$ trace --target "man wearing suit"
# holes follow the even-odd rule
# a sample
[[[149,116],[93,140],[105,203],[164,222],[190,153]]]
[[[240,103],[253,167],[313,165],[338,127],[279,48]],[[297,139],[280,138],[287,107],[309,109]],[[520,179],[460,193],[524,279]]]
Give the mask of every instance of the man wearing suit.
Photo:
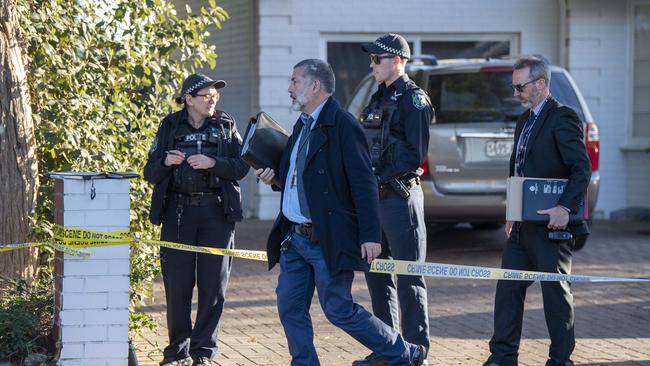
[[[591,173],[589,160],[584,143],[582,122],[571,108],[559,104],[549,93],[550,74],[547,62],[537,57],[522,57],[515,63],[512,82],[515,96],[531,109],[520,116],[516,126],[513,152],[510,161],[510,176],[569,179],[557,206],[537,212],[549,216],[549,223],[541,225],[533,222],[506,222],[507,244],[502,257],[502,268],[570,274],[574,240],[550,241],[547,234],[554,230],[568,230],[575,236],[588,234],[588,228],[584,221],[577,224],[569,224],[569,214],[577,212],[583,201]],[[491,354],[484,366],[517,366],[526,291],[532,281],[499,281],[496,289],[494,317],[494,333],[490,341]],[[551,340],[549,355],[546,366],[572,366],[570,356],[575,346],[573,297],[568,282],[541,282],[545,317]]]
[[[290,365],[320,365],[313,342],[313,331],[309,310],[314,289],[318,290],[319,301],[328,320],[373,351],[383,356],[390,365],[422,365],[425,355],[425,348],[405,342],[401,335],[353,301],[350,293],[355,270],[368,270],[368,264],[381,253],[377,184],[372,172],[368,150],[361,127],[350,114],[343,110],[332,96],[334,89],[334,74],[329,64],[317,59],[307,59],[295,65],[288,90],[295,110],[303,112],[294,128],[278,166],[256,170],[256,174],[265,184],[270,184],[277,170],[282,187],[281,210],[268,239],[267,248],[270,269],[279,261],[280,271],[276,292],[279,315],[285,331],[292,360]]]

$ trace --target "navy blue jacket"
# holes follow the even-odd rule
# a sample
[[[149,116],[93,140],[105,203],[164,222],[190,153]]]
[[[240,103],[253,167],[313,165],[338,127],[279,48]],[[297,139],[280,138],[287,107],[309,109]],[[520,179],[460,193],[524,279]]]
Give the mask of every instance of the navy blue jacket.
[[[234,118],[222,110],[215,110],[215,118],[211,118],[206,122],[218,125],[223,124],[232,131],[232,138],[224,152],[223,156],[210,156],[216,160],[215,166],[208,170],[221,179],[221,186],[224,203],[223,202],[224,213],[229,221],[234,222],[243,220],[240,188],[237,181],[243,178],[247,173],[249,168],[239,155],[239,151],[241,144],[241,139],[237,131]],[[147,163],[144,169],[144,176],[147,181],[154,184],[150,212],[150,221],[157,226],[161,223],[167,197],[167,191],[169,187],[172,167],[167,167],[163,163],[166,156],[165,151],[173,149],[174,145],[174,137],[180,123],[187,119],[188,112],[184,107],[182,110],[169,114],[162,121],[150,150]]]
[[[303,176],[304,187],[314,229],[325,258],[330,273],[334,274],[342,270],[367,270],[369,265],[361,258],[360,245],[365,242],[381,242],[377,180],[372,172],[370,159],[364,134],[360,125],[351,114],[343,110],[334,98],[330,97],[326,102],[310,135],[307,159]],[[292,223],[280,211],[267,241],[267,251],[270,269],[279,261],[281,244]],[[288,173],[291,151],[299,135],[303,124],[299,120],[295,125],[291,136],[284,151],[279,166],[274,169],[281,183],[285,184]]]
[[[396,100],[398,105],[396,112],[391,117],[389,124],[391,140],[388,148],[389,152],[384,152],[383,158],[385,159],[379,179],[383,183],[395,178],[414,176],[416,172],[427,156],[429,140],[429,127],[432,121],[434,114],[433,108],[426,93],[404,74],[388,86],[383,83],[379,85],[378,89],[372,96],[369,105],[377,104],[381,105],[388,104]]]

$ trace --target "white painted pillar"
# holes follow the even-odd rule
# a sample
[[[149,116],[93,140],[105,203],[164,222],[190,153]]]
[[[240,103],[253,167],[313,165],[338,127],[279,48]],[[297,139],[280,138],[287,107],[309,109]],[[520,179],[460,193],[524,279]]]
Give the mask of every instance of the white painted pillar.
[[[55,298],[54,331],[58,353],[58,365],[66,366],[77,365],[128,365],[129,288],[130,248],[127,244],[83,249],[91,252],[91,257],[84,259],[57,251],[55,261]],[[55,219],[57,224],[70,227],[102,231],[129,230],[129,179],[102,179],[82,180],[67,173],[65,178],[55,178]]]

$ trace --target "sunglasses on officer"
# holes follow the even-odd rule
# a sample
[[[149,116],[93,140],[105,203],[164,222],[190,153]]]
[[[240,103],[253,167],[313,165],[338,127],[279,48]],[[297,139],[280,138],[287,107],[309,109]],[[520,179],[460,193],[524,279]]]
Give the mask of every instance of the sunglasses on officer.
[[[521,84],[512,85],[513,89],[520,93],[523,92],[524,88],[529,84],[533,83],[541,79],[539,78],[537,78]]]
[[[395,57],[397,56],[393,54],[383,55],[382,56],[374,54],[370,54],[369,56],[371,61],[375,64],[378,65],[380,64],[382,59],[390,59]]]

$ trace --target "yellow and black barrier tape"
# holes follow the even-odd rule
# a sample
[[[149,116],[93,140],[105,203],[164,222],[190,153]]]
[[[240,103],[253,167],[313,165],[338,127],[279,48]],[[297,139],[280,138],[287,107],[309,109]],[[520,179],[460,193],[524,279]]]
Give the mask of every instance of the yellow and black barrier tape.
[[[34,242],[30,242],[28,243],[10,244],[6,244],[0,245],[0,252],[9,251],[19,249],[29,248],[33,247],[37,247],[48,244],[46,243]]]
[[[79,247],[100,246],[129,244],[134,242],[134,238],[131,236],[129,231],[125,230],[109,232],[103,232],[55,225],[54,230],[54,237],[56,241],[66,246]]]
[[[28,242],[30,243],[8,244],[0,245],[0,252],[8,251],[12,250],[28,248],[44,246],[48,246],[52,248],[72,255],[79,256],[85,258],[90,257],[91,253],[87,251],[68,247],[57,243],[49,242]]]
[[[102,232],[91,230],[59,226],[55,226],[55,240],[60,243],[64,247],[94,247],[137,243],[170,248],[179,250],[249,259],[263,261],[267,261],[267,257],[266,252],[262,251],[220,248],[214,247],[198,246],[158,240],[142,239],[135,238],[127,231]]]
[[[407,275],[446,278],[495,280],[550,281],[589,282],[650,282],[649,278],[631,278],[595,276],[564,274],[544,272],[516,270],[488,267],[460,265],[439,263],[419,262],[393,260],[375,259],[371,265],[370,272],[400,275]]]
[[[371,265],[370,272],[400,275],[406,275],[447,278],[495,280],[552,281],[587,282],[650,282],[650,278],[628,278],[564,274],[496,268],[477,266],[381,259],[375,259]],[[10,244],[0,245],[0,252],[5,251],[45,245],[75,256],[88,257],[90,253],[80,248],[96,247],[127,244],[140,244],[170,248],[179,250],[241,258],[262,261],[267,261],[267,255],[265,251],[233,249],[199,246],[178,243],[165,241],[134,238],[129,231],[121,231],[105,232],[67,227],[56,225],[54,238],[55,242]]]
[[[166,241],[134,238],[129,231],[123,231],[103,232],[91,230],[59,226],[55,226],[55,240],[65,247],[92,247],[116,245],[127,244],[140,244],[164,247],[180,250],[201,253],[234,257],[254,260],[267,261],[266,252],[260,251],[233,249],[190,245]]]
[[[158,240],[140,240],[140,242],[146,245],[154,245],[186,251],[190,251],[209,254],[226,256],[263,261],[267,261],[267,256],[266,252],[262,251],[234,249],[198,246],[190,245]]]

